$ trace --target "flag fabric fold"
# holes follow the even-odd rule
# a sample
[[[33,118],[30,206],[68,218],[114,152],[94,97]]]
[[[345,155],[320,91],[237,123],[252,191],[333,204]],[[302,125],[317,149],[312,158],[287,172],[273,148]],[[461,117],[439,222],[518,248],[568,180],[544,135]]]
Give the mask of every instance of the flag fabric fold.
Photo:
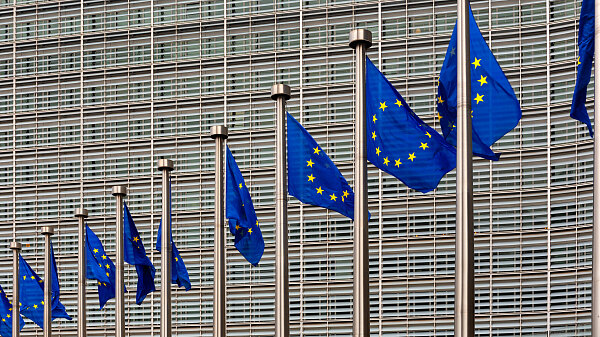
[[[570,115],[572,118],[586,124],[588,128],[591,137],[593,137],[593,128],[585,105],[587,97],[587,91],[591,76],[592,66],[594,58],[594,49],[595,43],[594,39],[595,29],[595,15],[594,0],[583,0],[580,14],[578,38],[579,55],[577,61],[577,76],[571,108]]]
[[[0,336],[5,337],[12,337],[12,304],[0,285],[0,319],[1,317],[0,326]],[[22,317],[20,317],[20,325],[19,332],[24,327],[25,323]]]
[[[435,189],[444,175],[456,167],[456,150],[436,131],[421,120],[410,108],[406,102],[393,86],[367,57],[366,82],[367,140],[367,157],[372,164],[395,177],[412,189],[425,193]]]
[[[352,189],[337,167],[307,131],[291,114],[287,113],[288,193],[302,202],[332,210],[353,219],[354,211],[354,194]]]
[[[227,148],[226,191],[226,217],[228,218],[230,231],[235,237],[235,246],[248,262],[256,266],[259,262],[264,252],[265,245],[259,224],[249,192],[246,186],[242,175],[228,146]]]
[[[129,264],[135,266],[138,278],[136,297],[136,304],[141,305],[147,294],[156,290],[154,281],[156,270],[149,258],[147,256],[143,243],[132,218],[132,217],[130,212],[125,202],[124,207],[124,260]]]
[[[188,272],[183,260],[174,242],[172,232],[172,217],[171,186],[171,182],[169,182],[169,200],[170,220],[171,226],[170,231],[170,239],[172,247],[172,259],[171,265],[172,283],[178,285],[178,287],[184,287],[186,291],[191,290],[191,284]],[[161,252],[162,221],[162,218],[159,226],[156,245],[156,250]]]
[[[522,116],[520,104],[508,80],[488,46],[477,25],[470,7],[470,56],[471,68],[472,144],[473,154],[489,160],[499,160],[500,155],[493,152],[490,148],[494,143],[517,126]],[[456,147],[457,109],[457,28],[455,24],[455,26],[440,74],[438,90],[436,101],[439,120],[445,139]]]
[[[92,230],[86,224],[86,275],[87,279],[97,280],[100,309],[103,308],[107,301],[115,297],[116,271],[115,265],[107,255],[100,240]]]
[[[43,324],[44,300],[44,285],[43,281],[33,270],[23,258],[19,255],[20,295],[20,313],[25,317],[30,319],[41,328],[44,328]],[[71,320],[71,317],[67,314],[64,306],[60,301],[60,287],[58,279],[58,275],[52,246],[51,249],[51,258],[52,292],[51,296],[52,300],[52,320],[59,318],[63,318]]]

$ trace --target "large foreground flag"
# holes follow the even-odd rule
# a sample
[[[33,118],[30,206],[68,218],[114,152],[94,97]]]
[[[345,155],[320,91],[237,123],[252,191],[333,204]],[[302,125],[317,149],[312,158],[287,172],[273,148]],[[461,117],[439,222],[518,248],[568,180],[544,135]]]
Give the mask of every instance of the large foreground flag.
[[[100,308],[101,310],[103,308],[107,301],[115,297],[116,271],[115,265],[107,255],[100,240],[92,230],[86,224],[86,265],[87,279],[97,280],[98,285],[98,289]]]
[[[367,142],[367,150],[368,160],[374,165],[397,178],[409,187],[423,193],[428,192],[436,188],[442,177],[456,167],[456,150],[436,131],[423,122],[409,107],[403,98],[371,61],[367,58],[366,82]]]
[[[124,259],[127,263],[135,266],[138,278],[136,297],[136,303],[140,306],[147,294],[156,290],[154,282],[155,274],[155,268],[149,258],[148,258],[140,236],[134,223],[130,212],[126,204],[124,204]]]
[[[249,192],[246,186],[242,175],[229,148],[227,146],[226,193],[226,217],[228,218],[230,231],[235,237],[235,246],[248,262],[256,266],[259,262],[264,252],[265,245],[259,224]]]
[[[470,7],[470,59],[471,65],[472,147],[474,154],[490,160],[498,160],[500,156],[491,150],[490,146],[509,132],[518,124],[522,115],[519,102],[509,82],[481,34],[474,17]],[[449,143],[456,146],[457,104],[457,29],[456,24],[454,29],[440,74],[437,99],[436,100],[439,120],[444,136]]]
[[[594,0],[583,0],[580,16],[578,37],[579,55],[577,62],[577,75],[576,84],[573,97],[570,115],[571,117],[584,123],[588,126],[590,136],[593,136],[593,130],[587,110],[585,106],[587,94],[587,88],[590,81],[593,60],[594,58],[594,34],[595,30],[594,25]]]

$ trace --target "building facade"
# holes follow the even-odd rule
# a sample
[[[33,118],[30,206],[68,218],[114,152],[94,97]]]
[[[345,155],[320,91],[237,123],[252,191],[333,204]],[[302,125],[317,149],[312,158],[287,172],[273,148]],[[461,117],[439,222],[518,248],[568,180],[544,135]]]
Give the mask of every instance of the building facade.
[[[350,29],[367,28],[373,32],[374,42],[368,53],[422,119],[439,130],[434,101],[437,79],[456,18],[456,1],[433,0],[363,1],[341,0],[0,0],[0,282],[9,295],[12,291],[10,242],[14,236],[23,244],[23,255],[37,272],[43,272],[41,225],[57,225],[54,242],[64,303],[75,321],[54,321],[59,336],[76,335],[77,231],[74,209],[82,205],[90,211],[88,222],[114,260],[115,244],[115,200],[109,190],[118,183],[128,186],[127,201],[147,251],[160,271],[160,255],[154,250],[161,209],[159,158],[173,159],[173,208],[174,238],[190,273],[193,289],[173,291],[173,336],[212,336],[214,146],[208,128],[225,123],[231,128],[228,143],[249,185],[267,247],[259,267],[252,267],[236,252],[231,235],[227,239],[227,308],[228,336],[274,336],[274,104],[268,91],[274,82],[286,83],[293,88],[288,110],[307,128],[352,184],[353,142],[353,54],[347,43]],[[581,0],[473,0],[472,5],[479,27],[515,90],[524,111],[521,123],[493,147],[503,155],[499,162],[474,160],[474,191],[476,294],[476,328],[478,336],[591,336],[592,142],[584,126],[568,118],[577,65],[577,29]],[[371,336],[453,336],[455,171],[447,174],[436,191],[424,195],[407,189],[401,182],[369,165],[371,312]],[[289,215],[291,336],[352,336],[352,222],[337,213],[302,204],[290,196]],[[127,265],[127,330],[130,336],[158,336],[160,295],[153,292],[140,307],[135,304],[136,273]],[[88,282],[88,336],[114,336],[114,300],[99,311],[95,286]],[[29,321],[23,336],[41,336],[42,332]]]

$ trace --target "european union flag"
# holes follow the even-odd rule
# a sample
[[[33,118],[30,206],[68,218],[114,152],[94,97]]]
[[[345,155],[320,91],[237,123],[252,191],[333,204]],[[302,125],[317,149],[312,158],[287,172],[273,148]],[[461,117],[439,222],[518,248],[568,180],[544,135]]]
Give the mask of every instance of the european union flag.
[[[20,256],[19,274],[21,279],[20,282],[20,300],[21,304],[20,311],[22,315],[30,319],[41,328],[43,329],[44,294],[44,284],[41,278],[36,274],[25,260]],[[67,314],[64,306],[60,301],[60,290],[57,270],[53,250],[51,247],[51,258],[52,292],[51,296],[52,300],[52,320],[59,318],[65,318],[71,321],[71,317]]]
[[[100,308],[101,310],[103,308],[107,301],[115,297],[115,288],[116,270],[115,266],[111,260],[107,255],[100,240],[90,228],[86,224],[86,265],[87,279],[97,280],[98,284],[98,289]]]
[[[403,98],[371,61],[367,57],[366,83],[367,135],[367,150],[368,160],[374,165],[397,178],[413,189],[425,193],[435,189],[442,177],[456,167],[456,150],[436,131],[423,122],[410,108]]]
[[[171,265],[172,283],[176,284],[180,287],[184,287],[186,291],[191,290],[191,285],[188,272],[183,260],[173,240],[172,231],[172,226],[170,230],[170,236],[172,248],[172,261]],[[162,223],[162,219],[159,225],[159,227],[157,238],[156,249],[161,253],[161,243]],[[172,218],[171,211],[172,213],[171,192],[171,185],[169,181],[169,204],[171,224],[172,225]]]
[[[241,254],[245,257],[247,261],[256,266],[263,255],[265,246],[261,231],[249,192],[246,186],[242,175],[229,148],[227,146],[226,195],[226,216],[229,221],[230,232],[235,236],[235,246]]]
[[[322,207],[338,212],[352,219],[354,212],[354,192],[336,166],[301,124],[287,112],[288,183],[289,193],[304,203]]]
[[[593,60],[594,58],[594,35],[595,31],[594,24],[594,14],[595,12],[593,0],[583,0],[580,16],[578,37],[579,55],[577,62],[577,76],[575,89],[573,97],[570,115],[571,117],[584,123],[587,125],[591,136],[593,137],[593,128],[587,110],[585,106],[587,93],[587,88],[590,81]]]
[[[493,152],[489,147],[509,132],[518,124],[522,115],[519,102],[509,82],[485,41],[477,25],[471,9],[470,10],[470,45],[472,112],[472,148],[475,155],[491,160],[499,160],[500,155]],[[439,122],[446,140],[456,147],[457,98],[457,31],[455,26],[440,74],[437,99],[436,99]]]
[[[155,268],[150,260],[147,256],[141,238],[133,221],[132,217],[126,204],[124,204],[124,261],[135,266],[138,277],[138,280],[136,296],[136,303],[140,306],[147,294],[156,290],[154,284]]]
[[[0,285],[0,315],[1,319],[0,326],[0,336],[5,337],[12,337],[12,305],[7,296]],[[22,317],[20,317],[20,326],[19,331],[24,327],[25,323]]]

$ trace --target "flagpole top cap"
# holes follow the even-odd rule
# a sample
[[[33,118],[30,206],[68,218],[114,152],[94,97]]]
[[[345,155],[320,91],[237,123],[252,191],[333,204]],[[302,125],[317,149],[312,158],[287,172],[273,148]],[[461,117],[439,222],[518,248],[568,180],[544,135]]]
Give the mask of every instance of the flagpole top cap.
[[[77,217],[87,218],[88,216],[88,211],[84,208],[77,208],[75,211],[74,216]]]
[[[126,187],[121,185],[116,185],[118,186],[113,186],[112,191],[112,195],[115,196],[126,196],[127,194],[127,189]]]
[[[278,97],[281,96],[286,100],[289,100],[291,97],[291,89],[289,85],[278,83],[280,84],[274,84],[271,89],[271,98],[276,101]]]
[[[362,43],[366,45],[366,49],[372,46],[372,32],[366,29],[355,29],[350,32],[349,45],[352,48],[356,48],[357,44]]]
[[[210,128],[211,136],[212,139],[222,138],[227,140],[228,136],[228,127],[224,125],[215,125]]]
[[[43,226],[41,230],[41,234],[46,235],[53,235],[54,233],[54,226]]]
[[[158,163],[158,167],[160,171],[165,170],[172,171],[174,168],[174,164],[172,160],[163,158],[164,159],[159,159]]]
[[[22,244],[16,241],[12,241],[10,244],[10,249],[19,251],[20,250],[22,249]]]

